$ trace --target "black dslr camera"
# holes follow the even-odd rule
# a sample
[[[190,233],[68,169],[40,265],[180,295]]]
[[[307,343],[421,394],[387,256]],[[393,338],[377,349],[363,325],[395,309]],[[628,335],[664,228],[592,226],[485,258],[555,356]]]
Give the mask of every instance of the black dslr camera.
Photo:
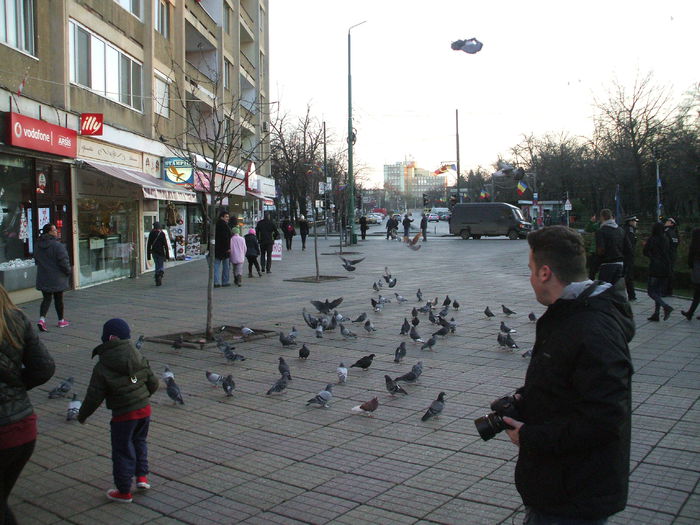
[[[487,441],[503,430],[513,428],[504,422],[502,418],[506,416],[515,419],[519,418],[515,404],[515,396],[505,396],[492,402],[490,406],[492,412],[476,419],[474,423],[481,438],[485,441]]]

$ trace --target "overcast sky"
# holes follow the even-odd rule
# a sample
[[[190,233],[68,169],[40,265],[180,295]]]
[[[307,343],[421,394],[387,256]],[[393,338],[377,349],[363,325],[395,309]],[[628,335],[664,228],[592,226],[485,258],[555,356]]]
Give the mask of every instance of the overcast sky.
[[[382,185],[383,165],[411,158],[421,167],[434,171],[442,161],[455,161],[455,110],[459,109],[460,151],[463,172],[479,165],[490,168],[499,156],[507,157],[509,148],[519,142],[523,134],[566,133],[591,136],[594,97],[604,99],[613,79],[631,87],[636,76],[653,72],[656,83],[673,90],[675,100],[700,80],[698,22],[700,18],[700,0],[521,1],[385,0],[270,0],[270,101],[278,101],[283,112],[302,115],[308,103],[318,119],[324,119],[340,143],[345,141],[347,126],[347,28],[364,20],[368,22],[352,30],[353,117],[356,130],[355,162],[375,184]],[[476,37],[485,45],[476,56],[451,50],[451,41]]]

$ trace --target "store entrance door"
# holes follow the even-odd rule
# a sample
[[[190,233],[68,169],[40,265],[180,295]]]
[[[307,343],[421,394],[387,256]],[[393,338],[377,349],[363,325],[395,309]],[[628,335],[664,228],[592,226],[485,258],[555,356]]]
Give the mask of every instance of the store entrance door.
[[[71,216],[69,182],[69,166],[37,160],[35,165],[37,220],[34,238],[38,238],[44,225],[50,223],[56,225],[59,240],[65,244],[72,263],[73,237],[71,227]]]

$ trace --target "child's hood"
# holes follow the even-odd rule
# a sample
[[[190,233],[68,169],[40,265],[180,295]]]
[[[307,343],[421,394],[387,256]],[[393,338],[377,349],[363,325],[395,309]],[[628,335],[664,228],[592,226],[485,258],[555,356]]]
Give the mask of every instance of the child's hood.
[[[119,374],[134,375],[135,372],[143,367],[142,363],[143,359],[136,349],[131,344],[129,340],[123,340],[119,339],[109,341],[97,347],[93,350],[93,357],[98,354],[101,365]]]

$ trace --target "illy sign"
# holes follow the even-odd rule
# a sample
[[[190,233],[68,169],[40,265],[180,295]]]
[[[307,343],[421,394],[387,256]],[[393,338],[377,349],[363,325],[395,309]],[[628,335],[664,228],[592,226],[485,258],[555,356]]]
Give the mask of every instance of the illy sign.
[[[15,113],[10,113],[8,139],[10,145],[49,153],[61,156],[75,158],[77,154],[77,135],[76,131]]]
[[[81,113],[81,120],[80,131],[81,135],[103,135],[103,114],[99,113]]]

